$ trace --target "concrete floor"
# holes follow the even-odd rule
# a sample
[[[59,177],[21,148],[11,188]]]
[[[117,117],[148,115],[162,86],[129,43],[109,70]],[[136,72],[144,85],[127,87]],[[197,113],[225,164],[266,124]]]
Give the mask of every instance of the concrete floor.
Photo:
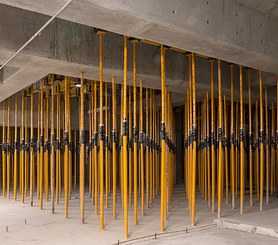
[[[85,206],[85,225],[81,224],[79,212],[79,203],[78,194],[73,193],[69,206],[69,219],[64,219],[63,202],[56,206],[56,213],[51,215],[50,203],[45,203],[44,210],[40,210],[38,206],[38,200],[35,200],[35,206],[30,208],[28,197],[25,205],[19,201],[15,202],[11,199],[0,198],[0,244],[110,244],[114,244],[120,241],[124,241],[123,232],[123,217],[120,204],[118,205],[119,215],[116,221],[113,220],[111,207],[105,210],[105,230],[100,232],[99,225],[99,216],[94,215],[94,207],[91,203],[91,199],[87,196]],[[133,225],[133,207],[130,207],[129,220],[129,225],[130,239],[135,239],[143,236],[152,235],[146,239],[134,240],[127,244],[148,244],[152,243],[157,244],[277,244],[278,240],[274,238],[263,236],[217,227],[214,221],[216,214],[211,214],[211,208],[207,207],[206,202],[199,196],[197,196],[196,205],[196,227],[190,226],[190,218],[187,203],[185,200],[183,188],[180,187],[175,190],[172,203],[169,207],[169,217],[166,227],[168,234],[158,235],[156,240],[154,240],[154,234],[159,232],[159,221],[160,209],[158,196],[155,200],[153,207],[146,209],[146,215],[142,218],[139,214],[139,223],[137,226]],[[269,227],[278,230],[278,202],[277,197],[272,197],[269,204],[263,212],[259,212],[258,202],[254,200],[254,206],[250,207],[246,204],[245,214],[240,217],[238,210],[231,210],[230,205],[223,203],[223,210],[222,215],[223,219]],[[189,232],[185,232],[186,228]]]

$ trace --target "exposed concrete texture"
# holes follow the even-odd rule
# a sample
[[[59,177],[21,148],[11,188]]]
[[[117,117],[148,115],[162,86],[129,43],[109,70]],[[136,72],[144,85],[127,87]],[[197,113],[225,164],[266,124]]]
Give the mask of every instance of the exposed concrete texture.
[[[85,224],[81,224],[78,193],[78,189],[69,201],[69,219],[64,219],[64,205],[62,196],[60,204],[55,207],[56,213],[51,215],[51,202],[44,202],[44,210],[39,210],[39,201],[35,198],[33,208],[29,203],[29,196],[25,200],[25,205],[19,201],[7,200],[0,196],[0,238],[2,243],[7,244],[86,244],[116,244],[118,240],[124,241],[123,228],[123,215],[121,209],[121,198],[118,194],[117,216],[117,220],[113,220],[111,206],[105,209],[105,230],[100,232],[99,225],[99,216],[94,214],[94,208],[90,198],[86,194],[85,203]],[[169,215],[166,224],[166,232],[173,232],[188,229],[189,233],[183,232],[159,236],[157,240],[153,240],[155,233],[160,233],[159,229],[160,205],[160,198],[158,195],[152,207],[146,209],[146,213],[145,217],[139,216],[139,223],[136,227],[133,223],[133,208],[129,207],[129,219],[130,235],[129,239],[139,238],[148,235],[152,235],[150,239],[143,239],[136,242],[133,241],[128,244],[237,244],[277,244],[277,239],[218,228],[213,225],[213,220],[217,217],[217,213],[212,214],[211,209],[198,193],[196,200],[196,227],[192,227],[189,213],[188,204],[185,198],[184,186],[181,186],[176,188],[173,194],[173,198],[169,206]],[[223,203],[222,210],[222,217],[226,219],[233,219],[241,223],[240,219],[248,221],[252,215],[252,223],[262,225],[261,217],[264,216],[270,226],[274,227],[277,222],[274,215],[277,213],[277,199],[274,197],[270,197],[270,204],[260,213],[258,204],[254,199],[254,207],[249,207],[248,202],[248,198],[246,198],[245,214],[240,216],[238,208],[240,203],[236,202],[236,210],[232,210],[230,204]],[[8,232],[6,232],[6,226],[8,226]],[[109,197],[111,203],[112,197]]]
[[[0,101],[50,73],[53,73],[78,77],[81,70],[85,71],[85,78],[99,80],[99,40],[94,28],[60,19],[57,19],[43,31],[40,36],[36,39],[4,69],[0,95]],[[0,25],[2,32],[0,39],[0,63],[3,63],[46,22],[49,17],[45,15],[24,10],[5,5],[0,5]],[[155,88],[160,89],[160,48],[140,43],[137,46],[137,63],[138,81],[143,79],[145,87]],[[123,79],[123,73],[122,69],[123,63],[123,40],[122,36],[108,32],[104,37],[103,52],[104,50],[104,79],[109,82],[112,75],[116,75],[116,82],[121,83]],[[188,78],[188,60],[184,54],[170,50],[166,51],[166,68],[167,86],[169,90],[178,93],[185,93],[185,89]],[[204,94],[204,92],[209,90],[209,82],[210,66],[208,60],[196,57],[197,98],[201,98]],[[230,77],[228,64],[223,61],[223,93],[229,97]],[[130,43],[128,54],[129,71],[128,76],[128,82],[132,84],[132,50]],[[269,86],[275,86],[275,76],[266,73],[264,76],[264,82]],[[258,77],[256,71],[252,71],[252,84],[255,89],[258,87]],[[238,94],[238,70],[235,69],[235,97],[237,100]],[[184,100],[183,95],[179,96],[173,96],[176,104],[182,104]],[[247,94],[247,83],[245,83],[245,97]],[[274,96],[275,94],[274,89],[269,89]],[[254,99],[258,99],[258,93],[255,93]],[[215,85],[215,93],[217,96],[217,88]],[[215,81],[217,78],[215,68]]]
[[[222,59],[231,62],[274,73],[277,73],[278,68],[277,57],[278,59],[277,38],[278,33],[277,18],[275,15],[270,15],[265,11],[261,11],[247,4],[243,4],[239,1],[233,0],[226,0],[220,1],[216,0],[198,1],[192,0],[188,1],[176,0],[171,1],[163,0],[149,0],[133,1],[111,0],[79,0],[71,3],[59,17],[65,19],[72,21],[122,34],[150,40],[202,54]],[[0,2],[22,8],[49,15],[53,14],[63,5],[65,1],[59,0],[54,0],[51,5],[49,1],[39,0],[34,3],[33,1],[11,0],[1,0]],[[263,4],[257,4],[259,9]]]

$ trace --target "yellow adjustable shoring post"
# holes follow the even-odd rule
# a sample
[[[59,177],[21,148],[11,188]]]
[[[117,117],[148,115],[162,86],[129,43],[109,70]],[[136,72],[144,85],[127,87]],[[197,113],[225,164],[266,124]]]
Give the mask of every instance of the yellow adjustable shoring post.
[[[144,154],[143,135],[143,89],[142,85],[143,81],[141,79],[140,84],[140,170],[141,188],[141,214],[143,217],[144,213]]]
[[[25,138],[24,143],[25,141],[24,148],[24,193],[26,197],[27,195],[28,186],[29,176],[29,167],[28,150],[27,152],[28,144],[28,138],[29,140],[28,131],[28,98],[26,95],[25,100],[25,105],[24,118],[25,116],[24,123]]]
[[[127,38],[128,37],[124,36],[124,73],[123,100],[123,134],[123,180],[124,184],[123,188],[124,196],[124,234],[127,239],[128,236],[128,182],[127,184],[128,179],[128,175],[127,170],[128,170],[127,165],[127,136]]]
[[[214,116],[215,118],[214,111],[214,60],[210,60],[211,70],[210,68],[211,73],[210,77],[211,95],[211,130],[210,134],[211,146],[211,164],[212,178],[211,183],[212,181],[212,193],[211,197],[212,211],[214,214],[215,210],[215,155],[214,136]]]
[[[206,96],[205,104],[206,108],[206,134],[207,146],[206,150],[207,162],[207,185],[208,201],[208,205],[210,208],[211,204],[211,164],[209,143],[210,128],[209,125],[209,94],[207,91]]]
[[[138,223],[138,204],[137,177],[137,169],[138,161],[137,163],[138,155],[137,147],[138,141],[138,137],[137,116],[137,91],[136,62],[136,46],[137,40],[133,40],[132,42],[133,46],[133,138],[134,142],[133,143],[133,160],[134,180],[134,224],[137,225]]]
[[[11,143],[10,122],[10,98],[8,98],[7,118],[7,198],[10,198],[10,182],[11,164]]]
[[[219,140],[218,164],[219,168],[218,173],[218,218],[220,218],[221,214],[221,210],[222,192],[222,188],[223,182],[222,184],[223,165],[223,160],[222,141],[222,111],[223,113],[222,106],[222,83],[221,78],[222,80],[221,73],[221,62],[222,61],[218,60],[218,116],[219,120],[218,131],[218,142]]]
[[[192,189],[192,113],[193,115],[192,110],[192,57],[190,53],[189,58],[189,75],[188,73],[189,77],[189,139],[190,137],[189,148],[188,166],[189,178],[189,195],[188,193],[189,199],[189,207],[190,215],[192,215],[192,199],[191,195]]]
[[[17,198],[17,190],[18,168],[18,135],[17,131],[18,125],[18,93],[16,93],[15,98],[15,128],[14,145],[14,176],[13,178],[14,184],[13,188],[14,192],[14,199],[16,202]]]
[[[37,195],[37,199],[39,199],[40,195],[40,148],[39,150],[40,144],[39,146],[40,140],[40,107],[40,93],[39,91],[37,98],[38,101],[37,106],[37,143],[36,141],[37,145],[36,157],[37,167],[36,171],[37,173],[37,181],[36,185]]]
[[[76,191],[77,185],[77,160],[78,156],[77,149],[77,136],[78,132],[76,129],[74,132],[74,151],[73,149],[74,155],[74,191]]]
[[[104,32],[100,31],[99,33],[98,31],[99,39],[99,61],[100,65],[99,69],[100,81],[100,86],[99,91],[100,89],[100,94],[99,98],[100,102],[99,129],[99,140],[100,138],[99,145],[99,167],[100,167],[99,171],[100,197],[100,229],[103,230],[104,228],[104,186],[103,182],[104,170],[104,132],[103,111],[103,53],[103,38]]]
[[[149,191],[149,203],[152,204],[152,187],[153,183],[152,174],[152,163],[153,165],[152,158],[152,148],[151,144],[152,138],[152,133],[153,129],[152,124],[152,116],[153,112],[152,103],[152,91],[150,88],[149,92],[150,96],[149,97],[149,146],[150,144],[149,151]]]
[[[116,147],[117,125],[117,108],[116,93],[115,76],[112,76],[112,129],[112,150],[113,174],[113,218],[116,219],[117,215],[117,210],[116,212],[117,204],[117,151]]]
[[[146,206],[149,208],[149,174],[149,146],[147,142],[146,147],[146,162],[145,167],[146,165]],[[146,105],[145,109],[146,117],[146,139],[148,139],[149,135],[149,90],[150,89],[146,88]]]
[[[57,84],[56,104],[56,117],[57,121],[56,122],[57,126],[56,135],[56,142],[57,146],[56,153],[56,204],[60,203],[59,202],[60,191],[61,175],[61,152],[60,147],[61,143],[60,138],[61,140],[61,125],[60,118],[61,120],[60,113],[60,90],[60,84]]]
[[[70,82],[69,80],[68,97],[68,142],[69,146],[68,165],[68,191],[69,199],[71,199],[72,187],[72,151],[72,139],[71,122],[71,101],[70,86]]]
[[[64,103],[65,107],[64,112],[64,136],[63,134],[64,140],[63,139],[64,149],[64,184],[65,202],[64,206],[65,212],[65,218],[68,218],[68,211],[69,191],[69,183],[68,179],[69,175],[69,102],[69,78],[65,76],[64,83],[65,92],[64,95]],[[80,199],[81,201],[81,196]]]
[[[259,71],[259,78],[260,96],[260,128],[259,132],[260,148],[260,211],[262,211],[263,207],[264,189],[264,146],[263,139],[264,135],[263,120],[263,97],[262,78],[262,73],[263,72]]]
[[[239,68],[239,72],[240,78],[239,76],[240,88],[240,130],[239,134],[240,146],[240,214],[243,214],[244,210],[244,192],[245,188],[244,177],[244,113],[243,94],[242,68],[241,64]]]
[[[255,104],[255,134],[254,134],[256,142],[255,147],[254,157],[255,163],[255,184],[257,195],[257,199],[259,199],[259,193],[260,187],[259,182],[260,184],[259,177],[259,146],[258,129],[259,129],[258,122],[258,101],[256,101]]]
[[[129,191],[129,205],[132,205],[132,146],[131,142],[132,134],[132,102],[131,98],[132,94],[132,88],[130,85],[128,88],[129,92],[128,101],[128,138],[128,161],[129,179],[128,183]]]
[[[97,143],[98,139],[97,132],[97,83],[98,82],[94,81],[94,96],[93,94],[94,100],[93,105],[94,121],[94,125],[93,123],[94,129],[94,145],[93,149],[94,161],[94,175],[95,173],[94,180],[95,181],[94,188],[94,194],[95,202],[94,200],[95,208],[95,214],[98,214],[98,190],[99,184],[98,167],[99,165],[97,147],[98,147]]]
[[[152,148],[152,177],[153,181],[152,190],[152,200],[154,200],[155,192],[156,180],[155,176],[156,177],[155,173],[156,171],[156,160],[155,156],[156,152],[155,151],[156,133],[156,112],[155,95],[155,91],[153,88],[152,93],[152,97],[153,103],[152,101],[153,109],[153,121],[152,125],[153,129],[152,136],[153,141]]]
[[[160,230],[164,232],[164,226],[165,212],[164,214],[165,209],[164,205],[165,195],[165,149],[166,151],[165,138],[166,134],[165,130],[165,119],[166,121],[165,113],[166,93],[165,68],[165,49],[163,45],[161,45],[161,96],[161,102],[162,106],[161,113],[161,204],[160,225]]]
[[[55,138],[54,119],[54,102],[55,104],[54,97],[54,80],[52,75],[51,77],[52,81],[51,90],[51,155],[50,164],[51,188],[51,206],[52,214],[56,213],[55,212],[55,171]],[[31,103],[32,105],[32,100]]]
[[[267,91],[267,87],[265,87],[265,123],[266,127],[265,132],[265,158],[266,166],[265,170],[266,174],[266,178],[265,182],[266,186],[266,204],[270,203],[269,202],[269,145],[268,136],[269,132],[268,131],[268,102]]]
[[[230,143],[231,145],[230,152],[231,178],[230,178],[232,201],[232,209],[236,208],[235,207],[235,143],[234,121],[234,66],[232,63],[230,66],[230,87],[231,95],[230,116]]]
[[[25,119],[24,115],[25,107],[25,94],[23,90],[22,89],[21,104],[21,138],[20,161],[20,172],[21,172],[20,176],[20,180],[21,198],[23,204],[24,202],[25,195],[24,190],[24,165],[25,167],[24,158],[24,133],[24,123]]]
[[[252,145],[253,141],[252,124],[252,107],[251,88],[251,78],[250,69],[248,69],[247,80],[248,78],[248,100],[249,108],[248,106],[249,116],[249,183],[250,201],[250,206],[252,206],[253,198],[253,152]]]
[[[34,89],[32,84],[30,94],[30,202],[31,206],[33,206],[33,202],[34,186],[34,168],[35,170],[34,161],[35,160],[34,149],[35,142],[34,135],[34,95],[33,93]]]
[[[84,101],[84,83],[83,72],[81,72],[80,75],[80,81],[81,85],[80,92],[80,208],[81,218],[81,222],[84,223],[84,189],[85,167],[85,128]]]
[[[238,191],[239,173],[239,143],[238,139],[239,133],[239,104],[240,103],[236,102],[235,119],[235,153],[235,195],[236,199],[238,195]]]
[[[39,156],[40,161],[39,164],[39,172],[40,170],[39,177],[40,175],[39,180],[40,181],[39,186],[40,205],[40,209],[44,208],[43,207],[43,170],[44,160],[43,156],[44,152],[44,144],[43,127],[44,117],[43,108],[44,110],[43,102],[44,88],[44,83],[43,78],[40,83],[40,138],[39,145],[40,143]]]
[[[45,118],[44,123],[45,121],[44,134],[45,147],[44,158],[44,189],[45,193],[46,201],[48,201],[48,183],[49,171],[48,167],[49,161],[49,150],[48,146],[49,140],[49,88],[47,85],[45,93],[46,98],[45,103]]]
[[[270,159],[271,164],[270,169],[270,193],[273,194],[274,190],[274,178],[275,160],[275,113],[274,104],[272,101],[271,108],[271,161]]]
[[[106,208],[108,208],[109,204],[109,189],[108,182],[109,184],[108,167],[109,162],[108,155],[108,133],[109,135],[108,128],[108,96],[107,85],[107,81],[105,84],[105,186],[106,190],[105,193],[106,199],[105,197],[106,204]]]
[[[150,204],[152,204],[153,200],[153,164],[152,153],[153,155],[152,145],[151,143],[153,139],[153,106],[153,102],[152,91],[154,91],[150,89],[150,98],[149,102],[150,106],[149,115],[149,126],[150,124],[149,131],[149,141],[150,145],[149,154],[149,167],[150,183],[149,188],[150,186]]]
[[[3,130],[2,135],[3,139],[2,137],[2,194],[4,198],[6,194],[6,130],[5,125],[6,107],[6,101],[3,101],[2,104],[3,119],[2,130]],[[21,185],[20,186],[21,188]],[[21,192],[21,189],[20,190]]]
[[[88,180],[89,195],[92,199],[93,200],[94,200],[93,196],[92,185],[93,164],[92,157],[92,151],[90,149],[90,142],[92,138],[92,104],[92,91],[90,91],[89,96],[89,130],[89,142],[88,162],[89,182]]]
[[[197,126],[196,121],[196,87],[195,68],[195,55],[196,54],[192,53],[192,101],[192,112],[193,116],[192,121],[193,122],[192,127],[193,146],[192,153],[192,190],[191,194],[192,208],[192,214],[191,221],[192,225],[195,225],[195,206],[196,186],[196,154],[197,156],[196,152],[197,148],[196,135]]]
[[[276,147],[276,158],[274,174],[275,174],[274,183],[274,191],[276,191],[276,189],[278,186],[278,147]],[[276,75],[276,82],[277,86],[276,93],[276,111],[277,109],[276,116],[277,117],[276,124],[276,144],[278,144],[278,75]]]
[[[226,199],[226,203],[228,203],[229,197],[229,185],[228,180],[229,182],[228,173],[228,154],[227,139],[228,135],[227,118],[227,109],[226,96],[224,96],[224,129],[224,139],[225,145],[224,143],[225,165],[225,181]]]

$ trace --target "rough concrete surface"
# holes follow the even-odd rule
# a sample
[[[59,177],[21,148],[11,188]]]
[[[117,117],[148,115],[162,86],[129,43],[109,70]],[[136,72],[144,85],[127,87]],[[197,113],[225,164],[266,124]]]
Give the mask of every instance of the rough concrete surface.
[[[63,202],[56,206],[56,213],[51,215],[50,202],[44,202],[44,210],[40,210],[38,206],[38,201],[36,198],[34,207],[30,207],[28,197],[23,205],[19,200],[16,202],[11,199],[0,198],[0,244],[99,244],[114,244],[120,241],[124,241],[123,230],[123,217],[121,209],[120,196],[118,196],[118,216],[116,222],[112,218],[112,211],[111,206],[105,210],[105,230],[100,232],[99,225],[99,216],[94,214],[94,207],[91,202],[90,198],[86,195],[85,210],[85,224],[81,224],[79,212],[79,205],[78,192],[72,194],[72,198],[69,203],[69,218],[65,220],[63,210]],[[138,211],[139,215],[139,223],[137,226],[133,225],[133,207],[129,207],[129,239],[135,239],[143,236],[152,235],[148,239],[132,240],[126,244],[236,244],[277,244],[277,239],[265,236],[250,234],[244,232],[224,229],[216,226],[213,222],[217,215],[211,213],[211,208],[207,207],[207,203],[198,194],[196,202],[196,227],[191,227],[189,212],[183,188],[180,187],[175,190],[172,202],[169,207],[169,217],[166,223],[166,231],[170,234],[157,235],[157,240],[154,240],[155,233],[160,233],[159,228],[159,217],[160,213],[159,196],[155,199],[153,206],[147,209],[144,218],[140,214],[140,206]],[[258,205],[255,203],[254,207],[246,207],[246,214],[239,216],[239,209],[231,210],[230,204],[223,203],[223,208],[222,217],[228,219],[248,221],[255,223],[262,220],[261,217],[265,217],[266,220],[272,220],[269,224],[272,227],[277,227],[277,220],[273,215],[277,213],[277,199],[272,198],[270,204],[261,214],[258,209]],[[8,232],[5,230],[8,226]],[[188,232],[184,231],[188,228]]]

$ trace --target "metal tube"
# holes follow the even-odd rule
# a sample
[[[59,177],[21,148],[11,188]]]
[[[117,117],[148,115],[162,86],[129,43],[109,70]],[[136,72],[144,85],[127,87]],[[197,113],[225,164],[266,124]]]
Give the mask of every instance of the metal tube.
[[[11,138],[10,131],[10,98],[8,98],[7,118],[7,198],[10,198],[10,182],[11,164],[11,141],[10,136]]]
[[[14,145],[14,179],[13,177],[14,183],[14,188],[13,186],[14,194],[14,199],[16,202],[17,198],[17,190],[18,168],[18,134],[17,130],[18,126],[18,93],[16,93],[15,98],[15,128]]]
[[[164,209],[165,189],[165,118],[165,109],[166,97],[165,90],[166,86],[165,75],[165,49],[163,45],[161,45],[161,94],[161,102],[162,106],[161,113],[161,160],[161,204],[160,225],[160,230],[164,232],[164,219],[165,215],[164,213],[165,207]]]
[[[253,137],[252,128],[252,107],[251,88],[251,80],[250,69],[248,69],[248,91],[249,117],[249,183],[250,201],[250,206],[252,206],[253,198],[253,158],[252,141]]]
[[[134,175],[134,224],[137,225],[138,223],[138,202],[137,183],[137,160],[138,156],[137,147],[138,134],[137,121],[137,86],[136,67],[136,45],[137,41],[132,41],[133,45],[133,135],[134,139],[133,148],[133,155]]]
[[[113,171],[113,218],[116,219],[117,215],[116,209],[117,205],[117,152],[116,145],[117,125],[117,114],[116,110],[117,108],[116,93],[115,76],[112,76],[112,129],[113,127],[112,134],[112,151]]]
[[[103,42],[102,44],[104,32],[99,32],[99,45],[100,45],[99,49],[99,53],[100,71],[99,69],[100,75],[100,86],[99,91],[100,89],[100,94],[99,98],[100,102],[99,108],[100,107],[99,128],[100,135],[99,152],[99,161],[100,171],[99,169],[100,179],[100,229],[103,230],[104,228],[104,199],[103,180],[104,172],[103,168],[104,162],[104,133],[103,112],[103,56],[102,52],[103,52],[102,48]]]
[[[263,123],[263,98],[262,79],[262,73],[263,72],[259,71],[259,78],[260,96],[260,129],[259,134],[260,142],[260,211],[262,211],[263,207],[264,188],[264,149],[263,138],[264,134]]]
[[[53,215],[55,212],[55,171],[55,140],[54,121],[54,81],[53,77],[50,78],[52,78],[51,95],[51,160],[50,164],[51,180],[51,208]],[[32,105],[32,100],[31,103]],[[56,184],[57,186],[57,183]]]
[[[211,158],[212,176],[212,195],[211,199],[212,207],[212,211],[214,214],[215,210],[215,155],[214,136],[214,126],[215,128],[214,121],[214,116],[215,118],[214,111],[214,60],[211,60],[210,63],[211,67],[210,71],[211,71],[210,77],[211,95],[211,131],[210,135],[211,141]]]
[[[43,89],[44,83],[43,78],[40,83],[40,140],[39,145],[40,143],[39,158],[40,159],[39,166],[40,175],[39,179],[40,183],[39,185],[40,199],[40,209],[44,208],[43,207],[43,167],[44,161],[43,157],[44,149],[44,145],[43,126],[44,119],[43,110],[44,109],[43,102],[43,93],[44,93]],[[22,150],[21,152],[23,152]]]
[[[128,193],[127,172],[127,123],[127,38],[128,37],[124,36],[124,74],[123,101],[123,166],[124,192],[124,234],[127,239],[128,236]]]
[[[142,85],[143,81],[141,79],[140,84],[140,169],[141,187],[141,214],[143,217],[144,213],[144,175],[144,154],[143,135],[143,89]]]
[[[244,118],[243,97],[242,72],[242,68],[241,64],[239,68],[240,70],[240,78],[239,76],[240,84],[240,214],[243,214],[244,210],[244,192],[245,188],[244,177]]]
[[[222,190],[222,184],[223,164],[223,160],[222,141],[222,98],[222,94],[221,67],[221,62],[222,61],[218,60],[218,120],[219,118],[218,133],[219,148],[218,157],[218,164],[219,168],[218,173],[218,218],[220,218],[221,214],[221,210]]]
[[[195,69],[195,55],[196,54],[192,53],[192,115],[193,113],[192,118],[193,122],[192,126],[193,142],[192,161],[192,190],[191,194],[192,208],[192,214],[191,221],[192,225],[195,225],[195,206],[196,186],[196,153],[197,149],[196,136],[196,131],[197,127],[196,120],[196,88]]]
[[[81,72],[80,75],[80,81],[81,85],[80,92],[80,181],[79,179],[80,184],[79,189],[80,187],[80,206],[81,218],[81,222],[84,223],[84,179],[85,169],[84,171],[85,165],[85,123],[84,116],[85,118],[84,111],[84,85],[83,72]]]
[[[265,123],[266,127],[265,132],[265,140],[266,144],[265,149],[265,157],[266,167],[265,172],[266,170],[266,181],[265,179],[266,185],[266,204],[270,203],[269,202],[269,151],[268,134],[268,104],[267,91],[267,87],[265,87]]]
[[[31,119],[30,126],[30,140],[31,138],[30,147],[30,203],[32,207],[33,205],[33,200],[34,182],[34,148],[35,144],[34,133],[34,94],[33,96],[34,89],[32,84],[31,88],[30,97],[30,121]]]

